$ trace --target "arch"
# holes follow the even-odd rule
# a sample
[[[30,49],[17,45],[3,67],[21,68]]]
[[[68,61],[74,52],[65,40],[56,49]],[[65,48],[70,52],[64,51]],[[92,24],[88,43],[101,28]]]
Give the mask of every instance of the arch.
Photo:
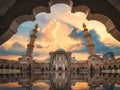
[[[9,65],[7,65],[6,64],[5,69],[9,69]]]
[[[11,69],[15,69],[13,64],[11,67]]]
[[[89,14],[88,20],[95,20],[99,21],[105,25],[107,32],[111,34],[116,40],[120,41],[119,35],[120,37],[120,33],[117,29],[117,28],[109,17],[106,16],[101,14],[91,14],[90,16]]]
[[[44,71],[44,68],[41,68],[41,71]]]
[[[106,0],[109,2],[120,12],[120,1],[118,0]]]
[[[39,13],[41,12],[45,12],[49,13],[50,11],[51,10],[47,7],[41,6],[37,6],[39,7],[35,7],[32,11],[34,16],[35,16]]]
[[[103,70],[105,70],[105,67],[103,65]]]
[[[20,69],[22,73],[23,70],[23,67],[21,65]]]
[[[16,69],[19,70],[19,66],[17,66]]]
[[[79,72],[81,70],[78,68],[76,68],[76,71]]]
[[[5,1],[7,0],[1,0],[0,3],[0,7],[1,5],[0,10],[0,16],[3,16],[16,2],[16,0],[11,0]]]
[[[70,70],[71,69],[70,60],[70,55],[72,55],[68,52],[62,51],[58,51],[50,53],[51,56],[50,61],[50,65],[49,66],[50,70]],[[58,58],[59,58],[59,59],[55,59]],[[61,58],[62,59],[60,59],[60,58]]]
[[[117,65],[115,65],[113,66],[114,70],[117,70],[117,68],[118,70]]]
[[[84,5],[78,5],[76,8],[75,6],[73,12],[82,12],[86,14],[87,16],[89,14],[90,10],[91,9]]]
[[[113,67],[109,66],[109,70],[112,70],[112,68]]]
[[[90,68],[90,73],[93,73],[91,74],[95,73],[95,68],[91,63]]]
[[[32,10],[33,14],[31,15],[22,15],[14,19],[8,29],[9,30],[5,30],[7,31],[0,37],[0,45],[1,45],[8,40],[15,34],[17,33],[17,30],[18,26],[24,22],[29,21],[34,21],[35,19],[35,15],[36,15],[41,12],[48,12],[46,13],[50,12],[49,8],[47,7],[41,6],[37,6],[39,7],[36,7]]]
[[[17,29],[19,25],[26,21],[33,21],[34,20],[33,16],[29,15],[24,15],[20,16],[15,19],[14,19],[9,28],[0,38],[0,45],[7,41],[8,40],[15,34],[17,33]]]
[[[3,69],[3,65],[0,65],[0,69]]]
[[[1,34],[2,36],[0,37],[0,45],[3,44],[5,41],[7,41],[10,37],[12,37],[12,35],[14,34],[12,31],[13,30],[5,29],[8,28],[12,20],[13,21],[14,19],[15,18],[17,17],[24,14],[23,13],[26,14],[31,17],[32,19],[34,19],[34,16],[37,12],[39,12],[39,10],[41,11],[45,11],[46,10],[47,12],[49,12],[49,7],[47,2],[48,2],[48,0],[46,1],[46,0],[43,0],[43,1],[40,0],[38,1],[38,0],[31,0],[31,1],[29,1],[27,0],[27,1],[24,1],[24,0],[23,1],[19,1],[19,0],[16,1],[16,0],[4,1],[6,3],[7,2],[7,4],[4,5],[4,4],[1,5],[3,6],[2,9],[4,6],[7,7],[7,8],[4,9],[10,9],[9,12],[6,12],[7,10],[0,10],[4,12],[6,12],[5,15],[3,18],[1,17],[3,19],[3,22],[2,22],[0,27],[2,27],[2,28],[0,28],[2,32],[3,31]],[[107,16],[109,16],[111,18],[111,20],[114,20],[114,23],[116,26],[115,30],[114,29],[112,33],[119,33],[119,31],[117,29],[120,29],[119,24],[120,21],[119,21],[119,15],[120,15],[120,1],[119,0],[100,0],[100,1],[93,0],[91,2],[89,2],[86,0],[83,1],[82,0],[78,0],[77,1],[76,0],[74,1],[74,0],[72,0],[74,4],[73,6],[78,6],[79,7],[80,5],[85,5],[88,6],[90,8],[92,13],[98,13],[98,12]],[[53,3],[52,3],[52,6],[54,3],[58,3],[56,1],[58,1],[60,3],[60,2],[67,3],[69,5],[70,3],[68,1],[71,1],[69,0],[66,2],[66,0],[64,1],[64,0],[61,1],[58,1],[58,0],[51,0]],[[23,8],[23,11],[20,12],[19,11],[15,11],[16,10],[16,8],[18,9],[22,7]],[[26,4],[25,3],[29,2],[28,8],[27,9],[25,9],[26,8]],[[36,12],[35,13],[32,7],[36,7],[36,9],[35,10]],[[119,35],[116,36],[117,40],[119,40],[120,41],[120,39],[118,37]],[[33,14],[32,15],[29,15],[31,12],[33,10]],[[96,5],[96,8],[95,9],[93,4],[95,4]],[[37,8],[38,5],[41,5],[40,7],[38,7],[39,8],[39,10]],[[14,11],[14,12],[12,12],[14,15],[11,14],[11,11]],[[14,7],[12,7],[13,4],[15,4]],[[76,7],[73,7],[73,9],[76,9]],[[11,19],[9,19],[8,17],[11,17]],[[114,14],[111,14],[112,11]],[[106,4],[102,6],[102,4]],[[108,12],[105,11],[110,10]],[[101,9],[105,8],[104,10]],[[89,15],[91,17],[92,15]],[[5,30],[6,32],[4,33]],[[97,2],[96,4],[95,2]],[[21,4],[23,4],[23,6]],[[80,9],[78,8],[78,10]],[[115,17],[115,15],[117,16]],[[4,24],[6,24],[5,26]],[[7,35],[9,35],[8,37]],[[9,5],[6,5],[9,4]],[[16,7],[16,8],[13,8]],[[87,10],[84,8],[84,9]],[[106,6],[106,5],[108,5]],[[44,7],[44,6],[46,6]],[[82,8],[81,9],[82,10]],[[113,35],[114,36],[114,34]],[[9,2],[9,3],[8,2]],[[20,3],[21,2],[21,3]],[[36,3],[37,2],[37,3]],[[21,5],[21,6],[20,6]],[[11,7],[11,8],[10,7]],[[114,7],[115,7],[115,8]],[[41,9],[41,10],[40,9]],[[98,11],[99,10],[99,11]],[[6,17],[7,17],[7,18]],[[7,24],[6,23],[7,23]],[[116,29],[117,28],[117,29]],[[4,33],[4,34],[3,33]],[[2,34],[3,34],[3,35]]]
[[[100,66],[99,68],[99,72],[101,73],[102,72],[102,68]]]
[[[29,64],[26,69],[27,72],[30,72],[31,70],[31,65]]]

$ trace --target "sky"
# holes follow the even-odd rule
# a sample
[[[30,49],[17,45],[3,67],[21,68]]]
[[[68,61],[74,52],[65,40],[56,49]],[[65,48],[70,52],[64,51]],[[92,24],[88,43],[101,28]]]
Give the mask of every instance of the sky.
[[[35,59],[44,61],[45,59],[49,57],[49,52],[55,51],[60,48],[61,48],[68,52],[72,52],[72,57],[75,57],[77,61],[86,60],[87,60],[89,56],[88,51],[86,47],[86,43],[84,37],[83,29],[82,24],[85,23],[88,29],[91,36],[92,41],[95,46],[96,53],[102,55],[106,53],[106,52],[113,51],[116,57],[120,57],[120,42],[119,42],[115,39],[108,33],[107,34],[106,27],[101,22],[94,20],[88,20],[86,19],[87,15],[82,12],[78,12],[74,13],[71,12],[71,7],[65,4],[55,4],[50,8],[51,12],[51,13],[42,12],[36,15],[36,20],[34,21],[29,21],[25,22],[20,25],[19,26],[17,30],[17,34],[16,34],[1,46],[0,47],[0,58],[12,60],[16,60],[23,55],[25,55],[25,54],[27,47],[28,42],[29,44],[30,36],[35,25],[36,24],[38,23],[40,29],[37,34],[37,38],[35,42],[35,46],[34,48],[33,55]]]

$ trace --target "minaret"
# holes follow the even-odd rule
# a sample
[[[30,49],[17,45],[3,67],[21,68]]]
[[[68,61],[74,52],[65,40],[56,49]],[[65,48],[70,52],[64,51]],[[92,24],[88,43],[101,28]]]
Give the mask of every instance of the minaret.
[[[94,49],[94,44],[92,43],[91,36],[88,31],[88,29],[87,29],[85,24],[83,23],[84,32],[84,36],[86,41],[87,46],[90,56],[95,56],[96,54],[95,50]]]
[[[37,37],[36,33],[37,35],[38,25],[39,24],[36,24],[34,30],[33,28],[33,32],[30,37],[30,41],[28,45],[27,46],[26,56],[32,57],[33,50],[34,46],[34,43]]]

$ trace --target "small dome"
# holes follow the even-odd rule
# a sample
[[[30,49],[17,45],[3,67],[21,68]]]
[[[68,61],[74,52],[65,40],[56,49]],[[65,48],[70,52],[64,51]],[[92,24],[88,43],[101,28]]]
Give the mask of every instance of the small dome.
[[[55,51],[66,51],[64,49],[60,48]]]
[[[71,57],[72,62],[73,61],[76,61],[76,58],[75,57]]]

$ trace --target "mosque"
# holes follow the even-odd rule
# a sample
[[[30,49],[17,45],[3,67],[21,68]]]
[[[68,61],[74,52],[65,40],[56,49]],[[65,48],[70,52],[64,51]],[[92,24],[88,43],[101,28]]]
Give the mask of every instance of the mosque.
[[[32,75],[33,74],[38,74],[42,72],[46,73],[49,72],[58,72],[58,73],[62,71],[64,72],[68,72],[69,71],[73,73],[74,74],[72,75],[81,73],[86,74],[90,73],[92,74],[111,73],[115,73],[120,74],[120,58],[116,59],[110,52],[106,53],[102,58],[99,54],[98,56],[94,47],[94,44],[91,39],[91,35],[88,31],[87,26],[84,22],[82,28],[83,28],[84,38],[86,42],[86,47],[88,50],[89,55],[88,60],[84,61],[78,61],[74,59],[76,58],[71,57],[72,53],[70,52],[68,52],[63,49],[59,48],[55,51],[53,52],[49,52],[49,58],[45,61],[37,62],[39,61],[34,60],[34,57],[32,56],[34,47],[35,41],[37,38],[37,34],[39,29],[38,24],[36,24],[30,37],[30,40],[28,46],[27,44],[27,49],[26,54],[17,59],[19,60],[17,61],[10,60],[4,59],[0,59],[0,73],[4,74],[17,73],[28,73]],[[102,22],[107,28],[107,32],[111,34],[116,40],[120,41],[120,37],[119,39],[120,33],[120,27],[118,23],[120,23],[119,19],[120,19],[119,15],[120,17],[120,9],[116,4],[118,3],[111,0],[107,0],[109,3],[107,3],[105,2],[110,8],[110,3],[116,7],[110,10],[113,11],[116,16],[112,16],[114,15],[106,12],[101,12],[100,11],[101,14],[94,14],[90,13],[90,9],[86,6],[85,5],[81,5],[73,7],[73,12],[75,12],[80,11],[86,13],[84,14],[89,14],[88,16],[89,20],[95,19]],[[40,6],[42,7],[37,7],[33,10],[33,14],[31,15],[27,15],[19,16],[20,15],[22,14],[19,12],[9,20],[3,20],[4,18],[1,20],[5,21],[2,23],[6,24],[4,25],[0,22],[1,26],[2,24],[2,29],[4,29],[0,34],[1,35],[0,40],[0,45],[1,45],[5,42],[17,32],[17,30],[16,28],[23,22],[29,20],[34,20],[34,15],[38,14],[40,12],[44,12],[42,11],[49,12],[50,12],[49,8],[47,7],[48,6],[44,7]],[[69,0],[50,0],[49,5],[50,6],[54,5],[58,3],[63,3],[68,5],[71,7],[73,6],[74,0],[73,1]],[[3,10],[4,12],[0,12],[0,15],[2,15],[5,17],[6,17],[5,12],[6,12],[8,8],[6,6],[7,9]],[[16,1],[17,0],[12,0],[13,2],[8,6],[11,7]],[[98,10],[92,8],[94,12],[98,12],[95,10]],[[101,2],[104,2],[104,1],[105,0],[101,0]],[[25,12],[29,13],[29,10]],[[12,21],[13,18],[15,18],[17,19],[15,19]],[[115,1],[118,1],[120,5],[120,2],[117,0]],[[109,19],[107,16],[107,15],[110,17]],[[54,80],[51,81],[54,83]],[[54,77],[54,74],[53,76],[50,77]],[[102,13],[103,13],[105,14],[103,15]],[[18,18],[15,17],[18,16],[20,17],[16,17]],[[35,0],[30,0],[33,1]],[[45,1],[47,0],[42,0]],[[87,2],[86,0],[84,1]],[[23,0],[19,0],[21,1]]]

